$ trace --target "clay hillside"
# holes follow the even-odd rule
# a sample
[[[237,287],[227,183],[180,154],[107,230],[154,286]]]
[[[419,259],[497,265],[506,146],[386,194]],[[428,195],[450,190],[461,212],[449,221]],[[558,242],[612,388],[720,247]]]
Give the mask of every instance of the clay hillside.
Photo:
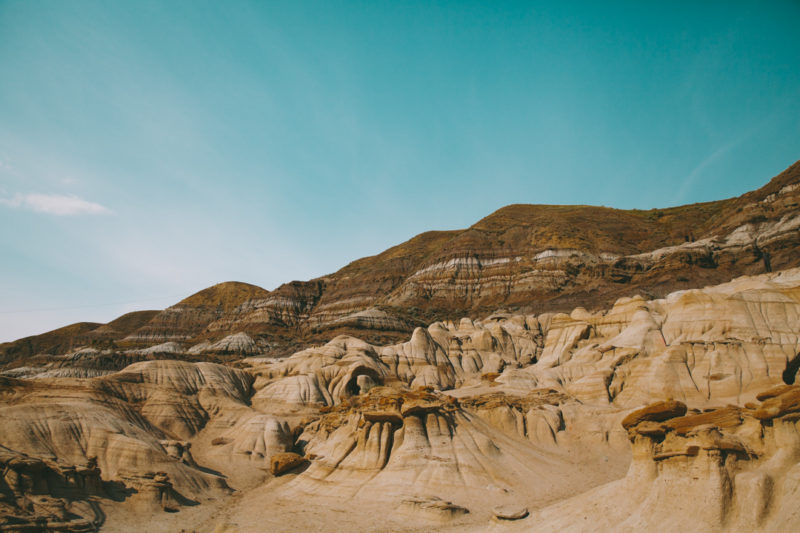
[[[638,532],[642,531],[777,532],[800,530],[800,230],[800,165],[796,164],[760,190],[721,202],[642,212],[590,207],[508,206],[463,231],[427,233],[324,278],[287,284],[271,292],[245,283],[224,283],[204,290],[163,311],[133,312],[105,325],[81,323],[2,346],[5,364],[0,373],[0,531],[256,533],[266,531],[353,531]]]
[[[184,353],[186,357],[265,354],[286,355],[299,348],[326,341],[342,333],[355,334],[372,342],[383,343],[404,339],[416,326],[443,319],[486,316],[496,312],[526,312],[567,311],[577,306],[599,310],[625,295],[637,293],[653,299],[673,291],[724,282],[734,277],[800,266],[800,254],[795,253],[800,242],[800,161],[759,189],[734,199],[647,211],[581,206],[509,205],[464,230],[423,233],[378,255],[357,260],[333,274],[306,282],[293,281],[270,291],[246,283],[228,282],[205,289],[164,310],[130,313],[106,325],[81,323],[40,335],[0,345],[0,362],[13,365],[30,365],[32,356],[60,355],[80,346],[126,350],[151,348],[149,355]]]

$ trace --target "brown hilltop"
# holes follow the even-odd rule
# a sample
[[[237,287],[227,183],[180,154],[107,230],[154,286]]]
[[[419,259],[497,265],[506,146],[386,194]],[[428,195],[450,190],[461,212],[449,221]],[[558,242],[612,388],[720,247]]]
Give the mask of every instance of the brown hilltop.
[[[326,341],[341,333],[355,334],[373,342],[391,342],[405,337],[416,326],[439,319],[486,315],[499,310],[537,312],[570,310],[577,305],[596,310],[611,304],[620,297],[638,293],[654,299],[672,291],[720,283],[741,276],[800,266],[800,257],[795,252],[800,242],[800,161],[757,190],[732,199],[662,209],[627,210],[590,206],[508,205],[463,230],[426,232],[383,252],[348,264],[338,272],[310,281],[293,281],[270,291],[245,283],[227,282],[205,289],[158,313],[138,316],[126,326],[79,325],[0,346],[4,361],[44,352],[63,353],[85,342],[89,333],[131,349],[175,341],[185,347],[202,342],[212,343],[239,331],[261,340],[263,349],[285,354],[304,344]]]
[[[228,281],[213,286],[200,291],[188,297],[174,305],[173,307],[201,307],[218,309],[224,311],[229,311],[248,300],[265,297],[269,295],[269,291],[255,285],[233,281]]]
[[[144,310],[127,313],[106,324],[105,326],[114,331],[121,332],[126,332],[133,331],[152,318],[158,311],[152,310]]]
[[[106,324],[83,322],[73,324],[42,334],[28,337],[12,342],[0,344],[0,362],[6,362],[19,358],[25,358],[37,354],[64,353],[86,344],[101,344],[121,338],[139,329],[157,315],[160,311],[138,311],[125,314]]]
[[[217,284],[198,292],[157,314],[146,325],[122,339],[128,343],[149,343],[161,341],[182,341],[196,337],[201,334],[210,323],[247,301],[264,297],[269,295],[269,291],[251,284],[230,281]]]
[[[6,362],[18,357],[28,357],[35,354],[51,352],[65,352],[86,342],[87,334],[102,325],[97,323],[81,322],[59,328],[39,335],[27,337],[11,342],[0,345],[2,352],[2,360]]]

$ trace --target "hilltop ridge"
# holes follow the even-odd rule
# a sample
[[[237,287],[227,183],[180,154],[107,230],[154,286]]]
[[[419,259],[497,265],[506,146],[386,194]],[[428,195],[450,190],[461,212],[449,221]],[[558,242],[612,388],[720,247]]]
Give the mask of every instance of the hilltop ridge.
[[[406,336],[414,327],[437,320],[465,316],[485,316],[499,310],[528,312],[565,311],[578,305],[595,310],[611,304],[619,297],[637,293],[653,299],[674,291],[725,282],[735,277],[800,266],[800,258],[794,252],[800,243],[800,162],[796,162],[761,188],[735,198],[661,209],[623,210],[605,207],[513,204],[500,209],[462,230],[424,232],[377,255],[355,260],[334,273],[313,280],[288,282],[271,291],[243,282],[224,282],[200,291],[162,311],[139,315],[125,327],[78,325],[0,345],[0,362],[44,353],[61,354],[84,341],[130,348],[173,342],[189,345],[215,341],[242,331],[259,340],[267,350],[285,354],[310,343],[324,342],[341,333],[354,333],[374,342],[394,342]]]

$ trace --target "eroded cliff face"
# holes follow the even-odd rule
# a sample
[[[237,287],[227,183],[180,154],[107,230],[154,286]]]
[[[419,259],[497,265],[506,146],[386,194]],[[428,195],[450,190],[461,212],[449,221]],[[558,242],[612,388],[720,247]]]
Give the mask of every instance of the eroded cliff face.
[[[406,338],[415,327],[462,316],[484,317],[499,310],[522,313],[567,312],[578,306],[592,310],[605,309],[621,297],[639,293],[647,299],[661,298],[672,291],[722,283],[740,275],[753,275],[800,266],[800,163],[796,163],[759,190],[729,200],[664,209],[625,211],[601,207],[514,205],[503,208],[465,230],[423,233],[376,256],[360,259],[333,274],[306,282],[294,281],[271,291],[243,283],[229,282],[210,287],[163,311],[127,315],[109,325],[81,324],[0,346],[0,361],[23,367],[33,355],[62,355],[85,345],[108,350],[142,349],[174,341],[184,353],[200,354],[229,335],[244,333],[253,339],[260,353],[284,356],[304,346],[326,342],[340,334],[354,335],[379,344],[390,344]],[[206,353],[217,356],[244,353],[213,348]]]
[[[672,401],[655,403],[628,415],[622,423],[628,432],[633,451],[633,458],[629,471],[624,478],[537,511],[517,523],[497,523],[490,530],[551,531],[558,530],[581,531],[640,531],[649,529],[707,531],[786,531],[796,529],[800,519],[796,504],[800,485],[800,386],[782,386],[760,393],[758,402],[706,410],[690,409],[683,403]]]
[[[264,531],[306,529],[324,523],[335,529],[427,531],[434,528],[550,530],[639,530],[652,527],[706,531],[782,531],[800,528],[800,516],[792,504],[800,487],[799,388],[794,384],[800,365],[800,269],[789,269],[649,299],[639,296],[621,298],[606,310],[535,314],[496,313],[483,319],[444,320],[416,328],[405,341],[381,346],[345,334],[281,359],[260,355],[257,341],[243,333],[229,335],[202,348],[236,357],[235,366],[176,360],[144,360],[94,376],[81,375],[81,357],[65,356],[60,367],[17,369],[18,378],[4,377],[0,387],[0,461],[5,467],[0,492],[0,525],[19,532],[38,524],[56,530],[131,530],[146,516],[153,531],[196,530]],[[185,356],[183,344],[174,342],[155,345],[163,356]]]

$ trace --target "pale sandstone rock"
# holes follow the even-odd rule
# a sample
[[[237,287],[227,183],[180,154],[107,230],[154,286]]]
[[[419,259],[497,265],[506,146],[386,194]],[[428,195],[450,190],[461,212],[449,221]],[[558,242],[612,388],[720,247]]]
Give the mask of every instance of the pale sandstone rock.
[[[163,343],[151,346],[147,348],[136,350],[130,350],[127,352],[131,353],[144,355],[157,354],[172,354],[183,353],[183,349],[182,345],[173,341]]]
[[[168,474],[164,472],[146,472],[141,474],[124,471],[119,473],[119,477],[126,485],[134,490],[134,494],[130,499],[130,504],[139,513],[150,513],[161,510],[171,512],[176,512],[180,505],[177,495],[174,490]]]
[[[297,375],[294,395],[282,385],[277,394],[265,390],[263,396],[293,398],[300,405],[323,402],[328,406],[361,391],[357,375],[367,375],[374,384],[396,379],[410,386],[446,390],[477,382],[482,374],[500,373],[499,383],[526,388],[555,388],[590,403],[632,406],[660,397],[671,397],[696,404],[733,401],[749,402],[759,390],[774,383],[795,357],[799,337],[795,325],[800,318],[800,270],[736,281],[706,290],[683,291],[663,300],[647,302],[640,298],[621,299],[608,313],[580,313],[580,321],[563,314],[537,321],[506,318],[482,324],[463,319],[457,327],[438,322],[427,329],[417,328],[408,343],[379,347],[348,337],[338,337],[323,347],[302,351],[283,362],[253,369],[273,380],[279,377]]]
[[[21,449],[41,457],[53,458],[68,464],[80,464],[90,457],[96,457],[97,464],[111,480],[129,471],[134,478],[156,468],[166,473],[180,492],[197,494],[227,490],[224,480],[197,467],[186,440],[202,428],[211,413],[224,408],[246,409],[244,402],[249,394],[250,378],[246,374],[219,365],[182,363],[177,361],[154,361],[133,365],[123,372],[90,380],[39,380],[34,383],[16,382],[7,384],[4,397],[16,399],[0,404],[0,442],[7,447]]]
[[[594,531],[598,530],[635,531],[656,528],[674,530],[689,528],[697,531],[794,530],[800,522],[796,514],[784,512],[797,493],[799,478],[795,474],[800,456],[800,433],[797,423],[798,419],[790,407],[768,423],[752,416],[758,411],[730,407],[699,414],[689,414],[661,421],[663,431],[656,435],[650,435],[649,422],[640,415],[627,420],[634,452],[634,459],[628,474],[624,479],[591,490],[586,493],[534,512],[530,518],[520,523],[519,530],[532,531],[568,530],[573,531]],[[776,400],[789,407],[799,387],[793,387],[765,401]],[[641,411],[662,418],[669,412],[662,403]],[[511,525],[492,527],[495,531],[508,530]]]
[[[276,454],[288,451],[293,446],[294,442],[288,423],[265,415],[255,414],[249,417],[244,417],[232,428],[224,433],[221,438],[227,443],[232,443],[233,453],[246,455],[257,460],[266,460]]]
[[[204,341],[194,345],[187,350],[187,353],[194,354],[198,354],[207,353],[211,351],[212,342]]]
[[[469,513],[469,510],[453,503],[434,496],[435,497],[414,497],[402,501],[401,506],[407,509],[400,509],[418,515],[422,515],[429,519],[441,522],[445,521],[449,521]]]
[[[637,530],[660,527],[717,531],[721,528],[774,530],[798,524],[788,507],[800,488],[797,387],[775,387],[796,377],[800,311],[800,269],[731,281],[725,285],[677,293],[661,300],[622,299],[606,312],[527,316],[497,313],[486,319],[435,323],[415,330],[407,342],[378,346],[344,335],[281,360],[243,359],[247,371],[208,363],[153,361],[134,363],[120,372],[89,379],[0,380],[0,444],[41,459],[77,466],[93,455],[106,478],[138,489],[140,496],[111,505],[110,524],[129,507],[149,513],[181,509],[184,498],[207,502],[211,497],[225,498],[227,479],[244,494],[209,523],[235,522],[242,531],[257,531],[262,522],[242,523],[231,516],[290,512],[288,501],[344,506],[355,516],[374,521],[375,509],[384,509],[387,525],[423,529],[438,522],[485,528],[499,506],[531,510],[531,517],[491,525],[528,530]],[[299,449],[311,459],[307,469],[276,480],[266,474],[272,458]],[[26,494],[27,480],[12,473],[10,482]],[[448,501],[471,512],[453,512]],[[383,527],[370,521],[365,529]]]
[[[493,510],[494,515],[497,519],[504,520],[519,520],[527,517],[529,513],[527,507],[505,505],[496,507]]]
[[[261,353],[261,349],[253,339],[245,333],[241,332],[235,334],[229,335],[218,341],[210,345],[205,351],[216,353],[246,355],[255,355]]]

